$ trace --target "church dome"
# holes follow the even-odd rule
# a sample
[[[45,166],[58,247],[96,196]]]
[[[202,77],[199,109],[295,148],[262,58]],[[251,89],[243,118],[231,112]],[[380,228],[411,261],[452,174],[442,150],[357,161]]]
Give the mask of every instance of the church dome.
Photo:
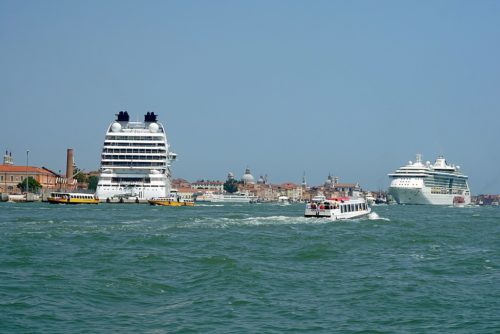
[[[253,184],[255,183],[253,175],[251,173],[249,168],[248,167],[245,171],[245,173],[242,178],[244,184]]]
[[[329,187],[333,186],[336,182],[335,182],[333,177],[329,174],[327,179],[324,184],[325,187]]]

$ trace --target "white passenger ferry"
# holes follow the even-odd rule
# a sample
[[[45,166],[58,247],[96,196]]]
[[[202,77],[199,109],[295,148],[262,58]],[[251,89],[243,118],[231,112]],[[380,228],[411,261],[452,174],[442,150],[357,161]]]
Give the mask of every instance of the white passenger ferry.
[[[421,204],[444,205],[453,205],[455,201],[467,206],[471,201],[470,190],[468,184],[468,177],[460,172],[460,166],[451,165],[446,162],[445,158],[441,156],[437,158],[433,165],[429,161],[422,163],[421,155],[417,154],[415,163],[410,161],[406,166],[400,167],[396,172],[388,175],[392,180],[389,189],[389,193],[395,200],[398,204]]]
[[[231,203],[249,203],[257,200],[257,197],[248,193],[240,192],[229,194],[223,193],[225,194],[209,192],[206,192],[196,197],[196,202],[216,202],[218,203],[222,202]]]
[[[165,129],[162,124],[157,122],[157,115],[149,111],[144,117],[144,122],[136,122],[130,121],[128,112],[121,111],[114,122],[107,128],[102,154],[99,182],[97,186],[96,195],[102,202],[108,199],[126,197],[135,198],[141,201],[159,197],[166,197],[170,190],[170,163],[177,158],[175,153],[170,152]]]
[[[341,219],[349,219],[356,218],[367,215],[371,212],[371,209],[363,198],[354,198],[344,197],[327,199],[325,196],[317,196],[312,199],[310,203],[307,203],[304,215],[306,217],[329,218],[334,220]]]

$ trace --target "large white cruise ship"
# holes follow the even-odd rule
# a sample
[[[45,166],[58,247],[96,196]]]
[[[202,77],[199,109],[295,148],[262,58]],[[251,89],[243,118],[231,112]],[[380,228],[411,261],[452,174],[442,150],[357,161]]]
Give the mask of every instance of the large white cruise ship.
[[[176,154],[170,152],[165,129],[162,124],[157,122],[157,115],[149,111],[144,117],[144,122],[134,122],[129,120],[128,112],[119,111],[116,120],[107,128],[102,154],[99,182],[97,186],[96,195],[102,202],[114,198],[132,197],[142,200],[148,200],[155,197],[166,197],[170,190],[170,162],[176,159]]]
[[[444,205],[452,205],[457,202],[466,204],[470,204],[471,198],[469,186],[467,181],[468,177],[460,172],[460,166],[449,165],[442,156],[438,157],[433,165],[428,161],[423,165],[420,154],[417,154],[415,163],[410,161],[406,166],[401,167],[394,173],[388,174],[392,180],[389,189],[389,193],[395,200],[398,204],[421,204]]]

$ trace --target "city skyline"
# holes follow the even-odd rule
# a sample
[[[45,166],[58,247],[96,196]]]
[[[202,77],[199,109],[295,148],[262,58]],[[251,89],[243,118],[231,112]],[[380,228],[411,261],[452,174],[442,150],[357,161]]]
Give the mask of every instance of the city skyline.
[[[422,153],[424,162],[443,154],[450,163],[460,165],[469,182],[473,194],[500,193],[500,154],[498,142],[500,69],[499,23],[496,17],[500,2],[444,2],[432,3],[385,1],[377,2],[225,2],[155,2],[139,3],[123,1],[68,3],[62,1],[40,2],[0,1],[0,64],[3,75],[0,79],[0,109],[2,113],[1,149],[12,151],[16,165],[24,165],[28,149],[30,165],[65,171],[66,148],[74,148],[77,166],[88,171],[97,169],[106,129],[120,110],[128,110],[132,120],[141,119],[146,112],[154,111],[165,126],[172,149],[180,158],[172,165],[173,178],[223,180],[229,171],[240,177],[248,166],[254,176],[267,175],[272,183],[300,182],[305,171],[308,184],[322,184],[329,173],[340,177],[341,182],[359,182],[364,189],[386,189],[389,183],[387,175]]]

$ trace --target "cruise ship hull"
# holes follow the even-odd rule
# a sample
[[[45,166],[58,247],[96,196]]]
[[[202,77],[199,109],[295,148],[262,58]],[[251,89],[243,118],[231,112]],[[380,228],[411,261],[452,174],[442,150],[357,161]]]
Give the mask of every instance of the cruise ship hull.
[[[430,189],[422,188],[407,188],[389,187],[389,193],[394,199],[398,204],[415,205],[453,205],[454,198],[457,196],[463,197],[465,205],[470,204],[471,200],[470,195],[441,194],[431,194]]]
[[[104,185],[100,186],[96,192],[96,196],[101,199],[102,202],[106,201],[107,199],[124,197],[125,198],[137,198],[140,200],[147,200],[152,198],[161,197],[165,197],[168,193],[166,185],[159,187],[151,188],[139,186],[111,186],[107,187]]]
[[[123,172],[107,173],[102,173],[97,187],[96,194],[101,201],[108,201],[108,199],[119,198],[130,198],[142,200],[148,200],[154,198],[167,196],[171,189],[170,181],[167,175],[155,173],[153,174],[148,174],[144,171],[141,173],[131,173],[130,171],[124,170]],[[145,182],[118,182],[113,180],[121,180],[132,179],[142,178]]]

